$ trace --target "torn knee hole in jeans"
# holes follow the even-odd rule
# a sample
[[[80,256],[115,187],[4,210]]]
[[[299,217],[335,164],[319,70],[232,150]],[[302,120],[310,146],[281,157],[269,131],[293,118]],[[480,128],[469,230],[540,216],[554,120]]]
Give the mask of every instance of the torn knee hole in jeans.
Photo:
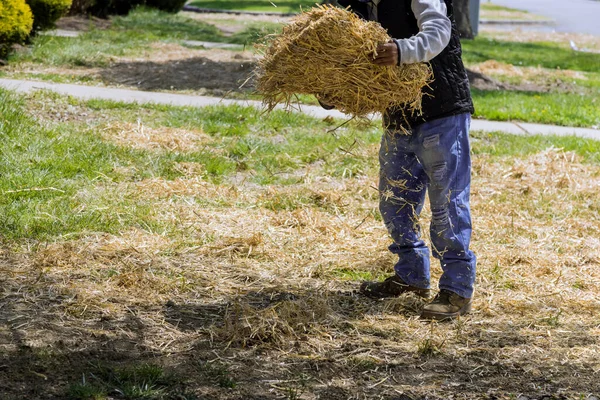
[[[443,163],[440,163],[433,166],[432,175],[433,179],[435,182],[439,182],[443,180],[445,176],[447,167],[447,165],[444,161]]]
[[[448,224],[449,218],[449,213],[447,208],[442,208],[444,209],[432,210],[432,224],[435,226],[443,226]]]
[[[423,143],[423,148],[428,149],[439,145],[440,137],[440,135],[432,135],[434,136],[429,136],[424,138]]]

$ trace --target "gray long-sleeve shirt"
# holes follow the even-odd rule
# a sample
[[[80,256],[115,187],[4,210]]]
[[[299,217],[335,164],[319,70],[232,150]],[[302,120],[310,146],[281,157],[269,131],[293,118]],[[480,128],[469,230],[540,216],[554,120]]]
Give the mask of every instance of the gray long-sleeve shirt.
[[[451,22],[447,16],[447,9],[443,0],[412,0],[411,5],[412,10],[416,18],[419,29],[419,33],[410,38],[402,39],[394,39],[398,47],[400,55],[399,64],[405,64],[429,61],[442,52],[449,42],[451,34]],[[377,20],[377,6],[381,0],[372,0],[370,4],[370,19]]]

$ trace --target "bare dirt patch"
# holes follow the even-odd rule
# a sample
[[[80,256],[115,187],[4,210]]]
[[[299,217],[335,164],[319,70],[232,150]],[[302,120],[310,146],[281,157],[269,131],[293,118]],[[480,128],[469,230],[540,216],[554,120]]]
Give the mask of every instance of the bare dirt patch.
[[[483,78],[475,78],[472,82],[474,88],[485,90],[489,90],[500,89],[522,91],[545,92],[574,92],[578,90],[578,86],[572,82],[575,79],[587,80],[586,74],[578,71],[562,70],[552,70],[539,67],[520,67],[494,60],[489,60],[469,67],[470,72],[480,73]]]
[[[249,89],[253,86],[251,80],[255,66],[255,55],[249,52],[239,52],[223,50],[194,50],[175,45],[160,45],[142,58],[120,60],[107,69],[100,72],[101,79],[108,84],[116,84],[136,87],[145,90],[165,90],[198,91],[207,90],[215,94],[224,94],[230,91],[240,91],[240,86],[247,82],[244,86]]]
[[[56,28],[62,30],[84,32],[88,31],[92,29],[108,29],[111,25],[111,21],[108,19],[103,19],[95,17],[75,16],[67,16],[59,19],[56,23]]]

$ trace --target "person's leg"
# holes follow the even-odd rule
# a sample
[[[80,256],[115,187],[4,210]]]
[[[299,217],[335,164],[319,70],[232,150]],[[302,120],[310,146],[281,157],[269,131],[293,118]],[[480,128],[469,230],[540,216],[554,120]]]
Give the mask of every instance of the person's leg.
[[[391,252],[398,255],[399,259],[394,268],[397,276],[408,285],[418,288],[429,289],[430,285],[430,266],[429,259],[430,253],[428,248],[420,236],[420,228],[418,219],[424,203],[427,183],[427,177],[421,164],[411,148],[412,136],[390,133],[384,133],[379,154],[380,168],[380,177],[379,186],[380,202],[379,207],[384,222],[394,243],[389,247]]]
[[[432,217],[430,229],[433,255],[440,260],[443,271],[439,284],[439,289],[452,292],[469,300],[472,296],[476,270],[476,257],[469,247],[472,228],[469,203],[471,165],[468,133],[470,121],[468,113],[428,122],[415,129],[416,151],[429,178],[429,197],[431,205]]]

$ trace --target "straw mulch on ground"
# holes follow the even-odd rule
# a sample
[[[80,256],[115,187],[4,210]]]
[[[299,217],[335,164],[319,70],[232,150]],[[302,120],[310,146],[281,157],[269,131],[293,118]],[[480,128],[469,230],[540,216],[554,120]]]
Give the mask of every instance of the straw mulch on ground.
[[[284,28],[281,34],[274,37],[264,49],[264,56],[259,63],[257,74],[257,89],[263,95],[266,108],[271,111],[278,103],[290,105],[297,94],[315,95],[321,101],[349,115],[363,117],[373,113],[383,112],[390,108],[408,108],[416,113],[420,109],[422,89],[431,79],[431,68],[425,63],[384,67],[372,63],[378,45],[387,42],[391,39],[379,23],[364,21],[348,10],[327,6],[318,6],[300,15]]]

